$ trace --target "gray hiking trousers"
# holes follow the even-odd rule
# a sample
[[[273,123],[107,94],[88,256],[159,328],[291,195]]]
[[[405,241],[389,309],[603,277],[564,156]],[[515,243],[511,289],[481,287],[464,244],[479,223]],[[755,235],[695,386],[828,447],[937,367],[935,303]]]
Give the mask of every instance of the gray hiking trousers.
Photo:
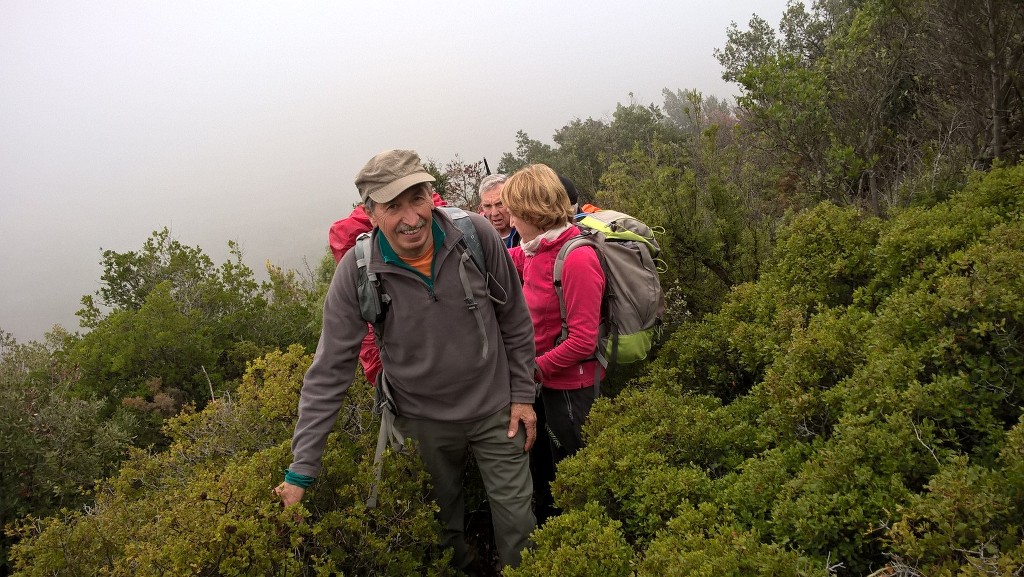
[[[431,497],[439,504],[439,518],[443,526],[442,545],[454,547],[453,564],[463,570],[473,562],[473,556],[464,539],[465,506],[463,481],[468,449],[473,451],[489,500],[496,545],[502,566],[519,566],[523,549],[530,546],[529,536],[536,524],[531,505],[533,487],[530,473],[528,453],[524,452],[525,430],[521,425],[518,434],[511,440],[507,436],[511,408],[507,407],[497,413],[471,423],[456,423],[396,416],[395,426],[406,437],[416,439],[421,456],[432,479]]]

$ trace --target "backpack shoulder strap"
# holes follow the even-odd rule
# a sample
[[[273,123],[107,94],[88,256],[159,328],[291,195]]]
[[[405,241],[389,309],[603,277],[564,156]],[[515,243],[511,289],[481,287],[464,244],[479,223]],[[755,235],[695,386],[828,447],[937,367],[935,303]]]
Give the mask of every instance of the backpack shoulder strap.
[[[382,292],[380,281],[376,273],[370,271],[368,266],[372,252],[372,232],[366,232],[358,235],[354,247],[355,255],[358,273],[357,290],[361,318],[374,326],[375,331],[380,331],[387,311],[390,298],[387,294]]]
[[[553,276],[553,283],[560,307],[561,331],[557,343],[561,343],[568,338],[567,310],[564,297],[563,286],[563,273],[565,260],[570,252],[580,246],[591,246],[598,258],[601,267],[606,277],[606,291],[608,286],[608,271],[604,256],[599,245],[601,241],[595,238],[597,232],[581,227],[581,234],[568,240],[560,249],[555,261]],[[598,341],[593,357],[603,367],[607,369],[608,363],[601,350],[601,340],[608,331],[603,318],[602,318]],[[595,371],[595,380],[594,384],[595,396],[600,396],[600,373]],[[604,298],[602,298],[602,317],[604,313]]]
[[[603,271],[605,267],[603,257],[598,246],[598,242],[588,230],[570,239],[562,246],[555,260],[553,275],[553,284],[559,302],[561,322],[561,333],[558,343],[564,341],[568,336],[567,313],[563,289],[563,274],[565,261],[569,253],[577,247],[582,246],[591,246],[597,255]]]
[[[449,216],[463,234],[460,243],[466,248],[462,252],[459,265],[459,275],[465,294],[464,302],[475,318],[481,335],[481,355],[486,358],[489,350],[489,344],[483,317],[473,292],[469,277],[466,272],[466,261],[472,261],[480,274],[482,274],[486,284],[489,277],[487,270],[485,257],[479,234],[467,212],[457,207],[450,206],[438,207]],[[491,298],[489,292],[487,297]]]
[[[463,240],[471,255],[474,263],[480,272],[486,273],[486,263],[480,237],[467,212],[458,207],[452,206],[437,207],[447,214],[453,221],[463,234]]]

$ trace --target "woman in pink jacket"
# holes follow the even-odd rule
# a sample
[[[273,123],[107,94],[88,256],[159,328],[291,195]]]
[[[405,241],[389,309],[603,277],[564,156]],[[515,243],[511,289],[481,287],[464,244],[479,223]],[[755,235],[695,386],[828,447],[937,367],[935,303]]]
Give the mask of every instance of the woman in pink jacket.
[[[534,325],[538,382],[542,383],[541,396],[555,463],[583,447],[581,428],[595,399],[595,372],[603,370],[595,358],[605,280],[597,255],[591,246],[582,246],[570,251],[565,260],[562,285],[566,308],[568,338],[558,343],[561,333],[561,312],[553,281],[554,263],[561,247],[571,238],[580,235],[580,230],[572,223],[573,210],[565,189],[554,170],[542,164],[533,164],[510,176],[502,191],[501,198],[522,238],[520,246],[512,248],[510,252],[524,283],[524,293]]]

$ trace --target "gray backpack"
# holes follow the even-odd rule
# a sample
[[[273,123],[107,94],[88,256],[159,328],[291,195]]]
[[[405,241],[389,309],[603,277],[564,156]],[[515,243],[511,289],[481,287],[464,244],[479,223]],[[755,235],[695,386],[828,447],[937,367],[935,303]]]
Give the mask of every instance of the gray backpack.
[[[594,356],[606,369],[613,364],[628,364],[646,359],[653,345],[660,339],[665,305],[655,259],[661,250],[651,228],[628,214],[610,210],[600,210],[583,216],[576,223],[582,234],[567,241],[557,255],[554,268],[554,287],[559,300],[562,328],[559,343],[568,337],[568,327],[562,285],[564,262],[568,253],[580,246],[591,246],[597,253],[605,278],[598,346]],[[599,373],[595,374],[595,392],[599,395]]]

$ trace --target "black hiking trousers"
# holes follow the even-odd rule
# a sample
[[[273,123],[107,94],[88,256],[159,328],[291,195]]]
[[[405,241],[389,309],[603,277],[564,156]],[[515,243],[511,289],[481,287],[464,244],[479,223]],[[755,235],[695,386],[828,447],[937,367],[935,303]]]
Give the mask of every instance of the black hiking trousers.
[[[563,390],[543,388],[541,392],[547,431],[551,446],[553,462],[556,464],[566,457],[574,454],[583,447],[582,427],[595,400],[595,390],[593,385],[579,389]]]

